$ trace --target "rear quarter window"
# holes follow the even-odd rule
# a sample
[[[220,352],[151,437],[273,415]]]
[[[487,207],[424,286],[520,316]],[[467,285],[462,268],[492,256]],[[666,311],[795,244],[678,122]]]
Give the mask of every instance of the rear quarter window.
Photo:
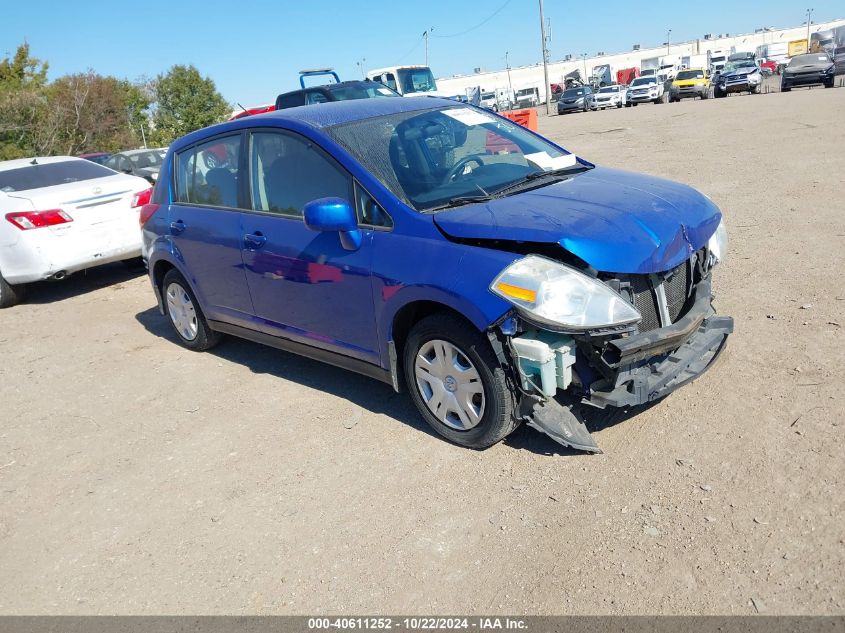
[[[180,152],[176,158],[176,193],[175,197],[177,202],[217,207],[238,208],[238,197],[239,163],[241,136],[238,135],[215,139]]]
[[[90,161],[80,159],[32,165],[4,171],[0,171],[0,190],[7,192],[25,191],[116,175],[114,171]]]

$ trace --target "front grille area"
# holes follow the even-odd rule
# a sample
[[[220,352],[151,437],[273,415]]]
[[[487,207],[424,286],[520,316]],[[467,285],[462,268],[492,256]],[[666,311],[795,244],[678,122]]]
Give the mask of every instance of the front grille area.
[[[661,327],[655,295],[647,275],[632,275],[630,280],[633,303],[642,316],[642,320],[640,323],[640,331],[649,331]]]
[[[679,316],[683,307],[686,302],[689,295],[689,267],[687,261],[670,272],[663,283],[667,306],[671,321],[674,323]]]
[[[683,314],[693,290],[693,279],[692,272],[695,266],[697,255],[667,272],[653,275],[643,274],[621,275],[606,281],[613,287],[629,298],[642,316],[639,326],[639,332],[646,332],[670,325],[678,320]],[[665,306],[660,305],[661,296],[656,289],[661,286],[665,297]],[[668,323],[661,318],[661,307],[665,307],[665,312],[668,316]]]

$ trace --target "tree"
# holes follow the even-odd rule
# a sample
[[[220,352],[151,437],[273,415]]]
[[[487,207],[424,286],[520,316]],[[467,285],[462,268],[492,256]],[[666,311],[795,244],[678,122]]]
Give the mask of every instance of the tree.
[[[140,145],[142,136],[139,125],[146,123],[144,111],[150,102],[144,97],[139,88],[126,81],[100,76],[90,70],[88,73],[64,76],[56,80],[49,88],[50,115],[55,118],[58,128],[57,151],[70,155],[90,151],[117,151]]]
[[[48,64],[30,56],[28,44],[24,43],[17,48],[14,57],[0,60],[0,160],[4,160],[38,154],[47,153],[53,144],[56,129],[47,121],[49,112],[46,90]]]
[[[155,140],[163,145],[167,145],[175,139],[192,131],[223,121],[232,108],[217,91],[213,80],[202,76],[194,66],[175,65],[165,74],[158,76],[154,83],[155,114],[153,119]]]
[[[5,92],[26,89],[42,88],[46,85],[48,64],[36,58],[31,57],[29,53],[30,49],[28,43],[18,46],[15,56],[11,59],[7,57],[0,61],[0,92]]]

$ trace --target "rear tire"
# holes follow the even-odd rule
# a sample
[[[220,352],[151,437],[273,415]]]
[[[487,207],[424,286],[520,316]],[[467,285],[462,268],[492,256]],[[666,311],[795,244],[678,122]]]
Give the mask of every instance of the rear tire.
[[[210,349],[219,343],[223,335],[210,329],[194,294],[189,285],[181,274],[175,269],[171,269],[164,277],[161,290],[167,314],[181,344],[188,349],[195,351],[204,351]]]
[[[475,449],[484,449],[500,441],[512,432],[519,423],[514,414],[515,406],[514,396],[509,388],[504,370],[499,366],[489,340],[469,323],[455,315],[444,313],[436,313],[418,322],[411,330],[404,345],[403,364],[406,385],[413,402],[424,419],[439,435],[460,446]]]
[[[27,286],[23,284],[15,285],[10,284],[0,275],[0,309],[11,307],[23,301],[26,294]]]

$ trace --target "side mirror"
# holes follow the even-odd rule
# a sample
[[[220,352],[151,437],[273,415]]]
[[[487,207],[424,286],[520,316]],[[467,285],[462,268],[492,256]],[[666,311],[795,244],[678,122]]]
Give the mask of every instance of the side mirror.
[[[344,249],[354,251],[361,247],[362,236],[359,229],[355,211],[347,200],[335,197],[329,197],[313,200],[304,205],[304,222],[307,228],[313,231],[319,232],[338,231],[341,244]]]

